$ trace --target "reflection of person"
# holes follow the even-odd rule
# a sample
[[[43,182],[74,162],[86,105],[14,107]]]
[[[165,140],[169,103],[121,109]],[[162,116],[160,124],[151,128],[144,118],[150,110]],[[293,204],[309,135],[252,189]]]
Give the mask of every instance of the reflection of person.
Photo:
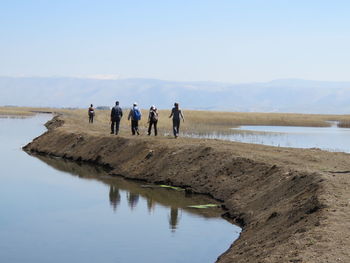
[[[115,106],[112,108],[111,113],[111,134],[113,134],[114,132],[114,128],[115,126],[115,134],[117,135],[119,131],[120,121],[123,115],[122,109],[119,106],[119,101],[116,101]]]
[[[153,212],[151,211],[154,210],[155,206],[155,204],[152,198],[147,198],[147,206],[149,213]]]
[[[168,117],[171,118],[172,116],[173,124],[173,133],[175,138],[177,138],[179,134],[180,122],[180,117],[184,122],[184,117],[181,110],[179,109],[179,105],[178,103],[174,103],[174,108],[173,108],[170,116]]]
[[[152,125],[154,126],[154,133],[156,137],[157,135],[157,129],[158,115],[157,108],[155,106],[151,106],[151,107],[149,111],[148,124],[149,122],[148,135],[151,135]]]
[[[92,103],[88,109],[88,111],[89,123],[93,123],[93,121],[95,113],[93,106],[93,105]]]
[[[120,203],[120,196],[119,189],[115,186],[111,185],[110,188],[109,197],[110,203],[113,207],[113,209],[115,212],[117,207]]]
[[[177,229],[178,221],[179,223],[178,216],[178,208],[171,207],[170,214],[169,222],[170,228],[172,231],[173,232]]]
[[[139,194],[136,194],[129,192],[127,194],[128,203],[131,209],[134,209],[132,208],[136,207],[137,204],[139,199]]]
[[[137,135],[139,135],[138,122],[140,119],[141,121],[141,111],[138,109],[136,101],[133,105],[133,107],[130,111],[128,116],[128,120],[132,119],[131,120],[131,127],[132,135],[135,135],[137,132]]]

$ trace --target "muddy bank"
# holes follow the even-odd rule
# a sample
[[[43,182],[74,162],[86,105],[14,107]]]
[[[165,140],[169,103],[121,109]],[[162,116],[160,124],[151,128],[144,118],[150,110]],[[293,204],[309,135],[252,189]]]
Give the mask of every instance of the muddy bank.
[[[152,183],[163,183],[183,187],[189,191],[208,194],[217,199],[222,200],[227,211],[225,215],[244,227],[241,236],[217,261],[222,262],[349,262],[349,228],[347,195],[342,196],[346,191],[348,184],[345,168],[349,164],[348,155],[328,153],[316,150],[277,149],[273,147],[248,145],[246,144],[206,140],[133,137],[127,136],[119,137],[96,132],[92,133],[80,131],[78,125],[72,129],[72,125],[65,125],[65,119],[70,116],[60,116],[49,122],[47,126],[50,130],[23,148],[27,151],[57,156],[77,161],[84,161],[110,167],[112,173],[135,179],[145,180]],[[343,213],[343,217],[336,222],[331,218],[338,217],[337,212]],[[338,210],[339,204],[343,204],[343,210]],[[337,195],[339,200],[329,199]],[[345,172],[335,176],[336,171]],[[342,184],[340,179],[345,180]]]

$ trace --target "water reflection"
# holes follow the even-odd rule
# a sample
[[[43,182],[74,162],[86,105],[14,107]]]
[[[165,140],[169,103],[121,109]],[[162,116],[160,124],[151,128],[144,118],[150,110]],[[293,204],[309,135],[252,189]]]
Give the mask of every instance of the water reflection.
[[[56,263],[65,262],[103,262],[107,263],[124,262],[149,262],[158,263],[166,261],[170,263],[185,262],[199,263],[204,262],[214,262],[238,237],[240,229],[219,217],[221,212],[213,210],[209,211],[190,210],[185,206],[196,204],[211,202],[195,195],[191,198],[186,198],[184,193],[165,189],[143,188],[139,183],[111,177],[103,170],[93,166],[78,165],[57,159],[31,158],[21,150],[20,146],[25,144],[45,130],[42,125],[50,116],[44,118],[12,119],[0,119],[0,133],[2,168],[0,175],[0,262],[18,263],[23,262],[33,263],[46,262]],[[139,195],[137,202],[132,201],[134,208],[130,209],[127,196],[129,192]],[[176,232],[168,230],[176,227]],[[136,199],[129,195],[130,200]]]
[[[130,208],[133,209],[135,208],[139,200],[139,195],[131,192],[127,192],[127,197],[128,203]]]
[[[332,122],[330,127],[305,127],[283,126],[242,126],[238,128],[234,128],[231,133],[222,134],[220,133],[196,134],[187,134],[184,136],[199,138],[216,139],[234,141],[247,143],[260,144],[281,147],[304,148],[318,148],[329,151],[350,152],[350,128],[340,128]]]
[[[116,186],[112,185],[110,186],[109,197],[110,203],[113,208],[114,211],[116,211],[117,207],[120,203],[121,196],[120,195],[119,190]]]
[[[155,187],[146,187],[138,182],[124,179],[120,177],[113,177],[109,175],[107,171],[100,167],[85,164],[81,164],[57,158],[36,155],[36,157],[58,170],[63,171],[87,180],[97,180],[107,185],[108,185],[108,192],[109,202],[114,212],[118,214],[118,208],[123,202],[124,197],[130,210],[133,211],[138,207],[141,199],[145,200],[146,205],[142,204],[140,209],[146,208],[149,214],[155,213],[157,206],[168,207],[169,209],[168,220],[169,228],[173,233],[178,229],[182,210],[185,210],[189,213],[199,215],[206,218],[220,218],[221,216],[222,210],[218,208],[204,209],[192,209],[187,207],[191,205],[217,202],[207,196],[188,193],[184,191],[178,191]]]
[[[155,202],[154,201],[151,197],[147,197],[147,207],[150,214],[154,211],[155,206]]]
[[[176,232],[175,231],[177,228],[179,221],[179,209],[175,207],[170,207],[170,208],[169,225],[172,232]]]

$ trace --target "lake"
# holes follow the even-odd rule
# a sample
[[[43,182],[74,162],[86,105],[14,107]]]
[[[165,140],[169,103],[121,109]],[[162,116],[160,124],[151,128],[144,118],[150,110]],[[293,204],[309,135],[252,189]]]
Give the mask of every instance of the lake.
[[[42,156],[31,156],[21,150],[23,146],[45,131],[43,124],[53,116],[50,115],[38,115],[31,118],[20,119],[0,118],[0,134],[2,171],[0,177],[0,262],[46,262],[214,262],[218,256],[226,250],[239,235],[240,228],[221,218],[222,210],[218,208],[202,209],[190,208],[187,206],[219,202],[202,195],[187,194],[183,191],[172,190],[111,176],[103,169],[99,167],[74,163],[57,158],[50,158]]]
[[[188,137],[226,140],[247,143],[260,144],[280,147],[303,148],[318,148],[324,150],[336,152],[345,152],[350,153],[350,128],[339,128],[336,124],[332,122],[330,127],[308,127],[286,126],[241,126],[237,128],[232,128],[233,132],[229,134],[224,134],[216,133],[196,135],[197,134],[184,134]]]

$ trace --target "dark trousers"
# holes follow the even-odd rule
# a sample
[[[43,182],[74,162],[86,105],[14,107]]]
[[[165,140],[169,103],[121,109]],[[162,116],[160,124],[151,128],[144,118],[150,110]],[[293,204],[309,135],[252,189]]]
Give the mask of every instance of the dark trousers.
[[[120,119],[114,119],[113,121],[112,119],[111,126],[111,132],[113,135],[114,131],[114,126],[115,128],[115,134],[118,134],[119,133]]]
[[[179,133],[180,124],[180,120],[173,119],[173,133],[175,137],[177,137]]]
[[[94,114],[93,116],[93,114],[89,114],[89,123],[93,123]]]
[[[137,133],[139,136],[138,124],[138,120],[132,120],[131,123],[131,127],[132,135],[135,135]]]
[[[157,135],[157,122],[159,121],[151,121],[149,122],[148,135],[151,135],[152,126],[153,124],[154,129],[154,133],[156,137]]]

